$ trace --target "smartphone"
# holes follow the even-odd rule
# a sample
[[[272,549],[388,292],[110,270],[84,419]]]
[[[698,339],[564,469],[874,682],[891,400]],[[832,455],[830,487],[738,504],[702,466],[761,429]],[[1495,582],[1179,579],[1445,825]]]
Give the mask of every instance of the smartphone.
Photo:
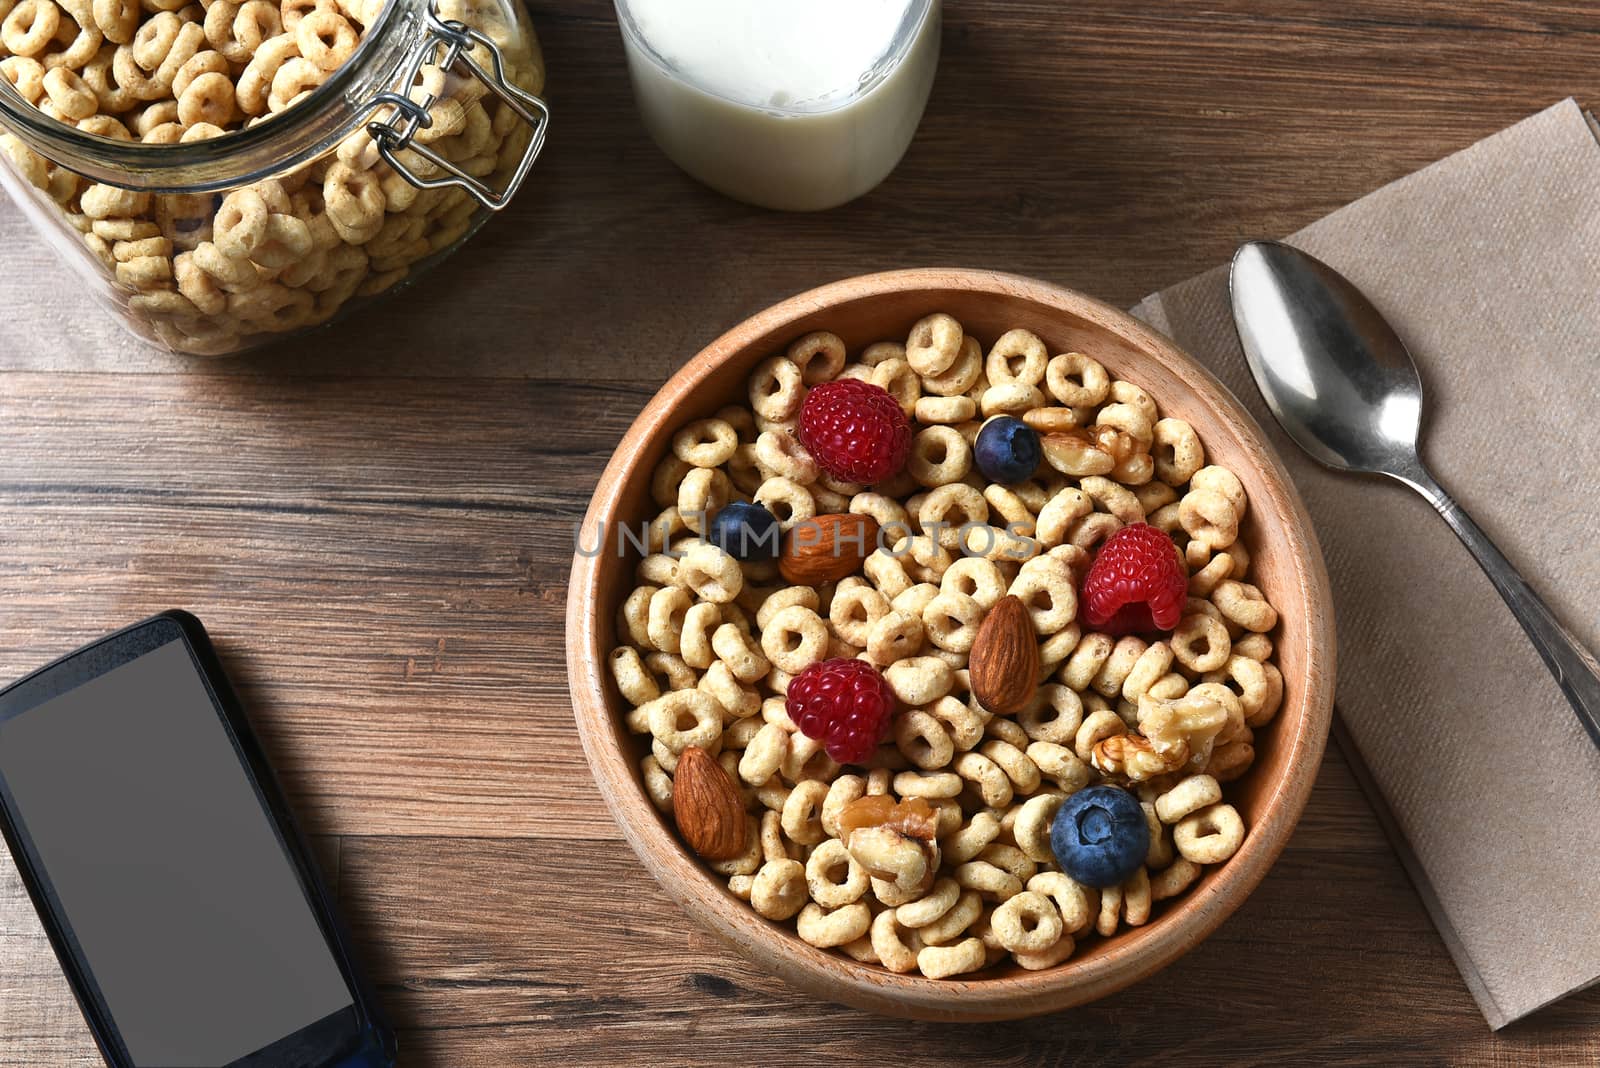
[[[199,619],[171,610],[94,642],[0,691],[0,829],[101,1053],[112,1068],[374,1068],[395,1064],[396,1042],[357,966],[320,875]]]

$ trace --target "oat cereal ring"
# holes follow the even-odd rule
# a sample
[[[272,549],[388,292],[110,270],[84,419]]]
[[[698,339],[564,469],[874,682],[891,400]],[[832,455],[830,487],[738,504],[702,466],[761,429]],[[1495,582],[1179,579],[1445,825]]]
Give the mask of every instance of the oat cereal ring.
[[[1232,471],[1216,465],[1211,465],[1202,468],[1191,477],[1190,486],[1192,490],[1209,490],[1219,493],[1229,501],[1238,517],[1241,521],[1247,511],[1248,499],[1242,483]]]
[[[985,419],[1000,414],[1019,416],[1029,410],[1042,406],[1044,402],[1042,393],[1034,386],[1015,381],[991,386],[983,391],[979,401],[980,412]]]
[[[1192,814],[1222,799],[1222,792],[1217,780],[1212,775],[1202,774],[1189,776],[1158,797],[1154,804],[1155,813],[1163,824],[1176,824]]]
[[[1076,648],[1063,666],[1059,675],[1062,682],[1072,689],[1081,693],[1088,688],[1112,653],[1115,642],[1110,636],[1096,632],[1083,635]]]
[[[815,498],[807,488],[781,476],[775,476],[765,480],[753,496],[754,502],[763,506],[778,519],[781,531],[786,532],[798,524],[815,517],[817,513]]]
[[[969,652],[974,642],[985,613],[981,605],[972,597],[953,591],[943,591],[927,603],[923,611],[922,622],[925,634],[931,643],[941,649],[953,652]]]
[[[1112,480],[1098,476],[1082,477],[1080,483],[1081,491],[1088,497],[1093,505],[1112,515],[1125,525],[1135,524],[1143,521],[1145,513],[1136,496],[1126,487]]]
[[[1183,667],[1192,672],[1205,673],[1219,669],[1227,663],[1231,650],[1231,643],[1226,628],[1221,621],[1206,614],[1184,615],[1170,641],[1173,655]]]
[[[1066,565],[1048,557],[1039,557],[1024,564],[1007,592],[1019,598],[1026,608],[1037,634],[1053,634],[1070,625],[1077,613],[1078,602],[1076,589],[1071,571]]]
[[[1019,967],[1029,970],[1046,970],[1054,967],[1071,957],[1076,945],[1072,935],[1063,935],[1052,946],[1038,953],[1023,951],[1014,953],[1013,958]]]
[[[1220,782],[1232,782],[1242,776],[1253,763],[1255,753],[1251,741],[1241,740],[1215,747],[1206,766],[1206,771]]]
[[[885,679],[898,700],[906,707],[924,706],[949,694],[954,682],[954,671],[947,663],[931,655],[903,659],[889,664],[884,672]]]
[[[1040,769],[1023,752],[1028,740],[1024,736],[1019,739],[1023,744],[1023,748],[997,737],[985,742],[977,748],[977,752],[990,760],[1003,771],[1014,787],[1016,793],[1029,794],[1039,787],[1041,779]],[[1020,732],[1021,728],[1007,720],[999,720],[998,723],[1004,723]]]
[[[894,499],[875,492],[862,492],[854,495],[848,503],[848,512],[869,516],[877,522],[884,541],[891,542],[903,534],[909,535],[911,531],[908,515],[904,506]]]
[[[964,556],[956,560],[945,570],[940,582],[940,592],[950,592],[970,598],[986,611],[1007,594],[1005,577],[997,564],[981,558]]]
[[[42,64],[31,58],[20,56],[9,56],[0,60],[0,76],[8,80],[28,104],[37,105],[43,97],[45,91],[43,82],[46,71]]]
[[[805,393],[801,370],[791,361],[782,357],[771,357],[758,365],[752,373],[749,386],[750,405],[757,417],[773,421],[786,420],[797,414]]]
[[[976,971],[986,966],[988,959],[983,942],[978,937],[969,937],[958,943],[946,946],[932,945],[924,946],[917,954],[917,967],[926,978],[941,979]]]
[[[992,385],[1014,383],[1036,386],[1044,382],[1049,356],[1043,341],[1026,329],[1013,329],[1001,336],[991,348],[985,362],[985,375]]]
[[[748,684],[754,683],[767,674],[770,666],[753,638],[735,623],[725,622],[713,630],[711,640],[712,650],[718,658],[740,682]]]
[[[808,891],[805,867],[797,861],[787,859],[767,860],[755,874],[750,893],[750,903],[757,913],[767,919],[782,921],[792,918],[808,903]]]
[[[1076,521],[1069,530],[1068,537],[1069,543],[1085,550],[1092,548],[1112,535],[1122,528],[1122,522],[1108,513],[1095,512]]]
[[[896,715],[892,722],[891,737],[898,751],[917,767],[930,770],[942,769],[949,764],[955,753],[954,744],[943,724],[927,710],[913,707]]]
[[[807,884],[813,901],[825,908],[835,909],[859,900],[869,890],[869,877],[836,837],[821,842],[812,852],[805,865]]]
[[[901,926],[920,929],[934,923],[949,913],[961,897],[962,889],[954,879],[947,876],[939,876],[929,891],[921,897],[890,910]]]
[[[863,582],[849,587],[840,586],[829,604],[829,620],[835,634],[845,641],[858,647],[866,648],[874,625],[890,611],[889,601],[883,594],[870,585]]]
[[[1091,514],[1094,509],[1094,502],[1079,488],[1067,487],[1052,495],[1039,511],[1034,536],[1045,546],[1053,548],[1062,544],[1066,541],[1073,526],[1081,519]]]
[[[784,802],[781,815],[781,825],[786,836],[798,845],[815,845],[827,838],[820,821],[821,808],[825,800],[829,785],[813,778],[797,783]],[[807,740],[802,735],[791,738],[791,745]]]
[[[976,785],[985,805],[995,808],[1002,808],[1010,802],[1014,794],[1011,780],[993,760],[982,753],[969,751],[960,754],[950,763],[951,769],[963,778]]]
[[[906,468],[921,485],[932,488],[962,481],[972,468],[972,455],[971,448],[961,434],[948,426],[937,425],[924,428],[914,436]]]
[[[789,733],[780,725],[768,722],[748,742],[740,759],[738,770],[739,778],[748,785],[756,786],[767,782],[780,768],[789,748]]]
[[[1179,518],[1184,530],[1195,540],[1214,550],[1224,549],[1234,544],[1238,536],[1240,515],[1229,500],[1216,490],[1192,489],[1179,502]]]
[[[780,588],[767,595],[761,602],[756,612],[756,626],[764,632],[775,616],[784,609],[794,605],[801,605],[815,612],[819,611],[821,603],[816,590],[810,587],[792,586]]]
[[[1030,798],[1019,807],[1012,828],[1012,834],[1018,846],[1028,858],[1041,863],[1054,863],[1055,859],[1050,842],[1051,826],[1058,810],[1065,799],[1063,794],[1043,793]]]
[[[1089,761],[1097,744],[1105,739],[1126,734],[1129,727],[1115,711],[1102,709],[1094,712],[1084,719],[1075,738],[1073,751],[1080,761]]]
[[[659,686],[646,670],[637,650],[629,646],[620,646],[610,654],[609,661],[613,676],[623,697],[632,705],[636,707],[646,704],[660,696]]]
[[[786,358],[800,370],[803,384],[814,385],[834,379],[843,367],[846,359],[846,349],[843,341],[835,334],[825,331],[818,331],[805,335],[792,342],[786,351]]]
[[[61,10],[52,0],[19,0],[0,24],[0,42],[11,55],[31,58],[40,54],[52,43],[62,23]]]
[[[1022,891],[1004,901],[994,912],[991,921],[1000,943],[1006,950],[1014,952],[1042,952],[1061,939],[1064,928],[1062,917],[1050,899],[1037,891]]]
[[[353,244],[360,244],[375,236],[383,224],[386,205],[379,177],[371,171],[358,171],[341,162],[335,162],[327,169],[322,188],[325,212],[342,238]],[[241,80],[239,90],[243,92],[245,83]]]
[[[867,634],[866,657],[880,667],[889,667],[899,660],[914,656],[922,647],[923,634],[922,617],[897,609],[890,609],[872,625],[872,630]]]
[[[732,497],[732,486],[725,474],[719,469],[695,467],[684,476],[679,486],[676,504],[679,516],[689,530],[697,535],[705,531],[714,513],[726,505]]]
[[[44,75],[42,86],[51,103],[63,118],[70,120],[86,119],[99,111],[99,101],[95,94],[75,71],[58,66]]]
[[[664,814],[670,814],[672,810],[672,780],[653,756],[646,756],[641,761],[640,768],[647,795],[658,810]]]
[[[1054,357],[1049,361],[1046,371],[1046,384],[1049,391],[1061,405],[1071,408],[1096,406],[1105,401],[1110,385],[1110,379],[1103,366],[1093,359],[1080,353],[1071,352]]]
[[[754,446],[756,460],[761,470],[769,477],[783,477],[799,485],[808,486],[818,481],[820,470],[815,460],[799,441],[794,432],[787,429],[770,429],[759,434]]]
[[[1210,558],[1190,575],[1188,590],[1190,596],[1203,598],[1209,596],[1219,583],[1226,579],[1233,573],[1234,563],[1232,551],[1218,553]],[[1190,542],[1191,548],[1202,543]]]
[[[1124,884],[1102,891],[1100,916],[1097,927],[1100,933],[1108,937],[1116,932],[1119,917],[1130,926],[1141,926],[1149,921],[1152,901],[1148,872],[1141,865]]]
[[[953,772],[928,772],[904,771],[896,774],[893,783],[894,792],[903,798],[916,797],[927,799],[937,799],[956,798],[965,786],[963,780]]]
[[[644,706],[653,737],[675,756],[690,746],[696,746],[714,753],[722,731],[722,710],[710,695],[696,689],[672,690]]]
[[[1153,450],[1156,477],[1164,484],[1173,487],[1183,486],[1205,465],[1204,451],[1197,435],[1189,423],[1181,419],[1168,417],[1155,422],[1153,430]]]
[[[1091,686],[1104,697],[1111,699],[1120,694],[1123,684],[1132,672],[1134,666],[1147,649],[1147,644],[1134,635],[1125,635],[1116,641],[1111,652],[1092,681]]]
[[[1211,599],[1226,619],[1250,631],[1261,633],[1269,631],[1277,624],[1278,615],[1258,588],[1253,585],[1232,580],[1220,582],[1212,592]]]
[[[973,891],[999,902],[1003,902],[1022,892],[1023,883],[1016,875],[984,859],[977,859],[956,866],[952,873],[959,886],[969,891]]]
[[[1025,500],[1012,487],[990,484],[982,492],[990,506],[993,514],[1004,520],[1006,529],[1020,536],[1033,537],[1036,531],[1036,518]]]
[[[838,817],[845,806],[865,795],[866,781],[861,775],[847,774],[838,777],[830,784],[821,809],[820,820],[825,833],[836,838],[839,834]]]
[[[868,381],[887,391],[898,402],[908,419],[914,414],[916,404],[922,394],[921,379],[906,361],[889,360],[873,368]]]
[[[1184,891],[1197,880],[1202,873],[1202,867],[1186,858],[1180,856],[1165,868],[1149,877],[1151,896],[1153,901],[1165,900],[1176,896]]]
[[[919,622],[924,608],[940,591],[940,587],[930,582],[922,582],[908,587],[890,601],[892,609],[913,615]]]
[[[942,945],[953,941],[965,933],[979,918],[983,910],[983,899],[977,891],[964,889],[960,893],[955,904],[945,911],[935,920],[916,929],[923,942],[929,945]]]
[[[966,524],[986,524],[989,516],[988,503],[979,491],[967,483],[957,482],[932,489],[915,512],[922,531],[930,533],[937,531],[937,540],[946,550],[957,551],[961,548],[960,529]]]
[[[924,424],[960,424],[972,419],[977,411],[976,403],[969,397],[963,396],[946,397],[938,396],[923,396],[917,400],[914,410],[914,416],[917,421]]]
[[[738,561],[718,546],[707,543],[700,543],[691,548],[680,561],[679,578],[703,600],[719,604],[731,602],[743,588],[744,577]]]
[[[947,370],[937,375],[924,375],[922,379],[923,386],[927,393],[939,396],[958,396],[968,394],[983,375],[983,355],[981,347],[976,338],[966,335],[961,344],[958,356]]]
[[[1237,691],[1237,702],[1245,725],[1253,728],[1265,725],[1275,713],[1282,696],[1281,673],[1277,677],[1275,688],[1267,670],[1274,666],[1241,656],[1230,656],[1224,666],[1203,676],[1205,683],[1220,683],[1231,682]]]
[[[650,647],[664,652],[678,654],[681,647],[681,634],[685,624],[687,614],[693,603],[692,597],[682,586],[673,585],[656,589],[648,603],[647,629]]]
[[[696,688],[714,698],[722,709],[724,724],[754,718],[763,703],[757,690],[742,687],[726,665],[718,661],[712,663],[698,682]]]
[[[1273,642],[1267,635],[1259,633],[1248,633],[1233,643],[1232,652],[1237,655],[1264,662],[1271,658],[1273,651]]]
[[[1137,701],[1138,697],[1147,692],[1168,672],[1174,657],[1172,648],[1166,641],[1156,641],[1144,649],[1123,681],[1120,693],[1123,698],[1129,701]]]
[[[946,865],[954,866],[974,859],[1001,834],[1000,820],[990,812],[981,811],[974,814],[966,825],[942,838],[940,844]]]
[[[899,974],[907,973],[917,968],[917,954],[923,948],[920,939],[914,931],[908,931],[892,908],[878,914],[874,919],[870,931],[871,946],[880,963],[890,971]],[[903,931],[909,936],[910,942],[901,936]]]
[[[905,358],[918,375],[937,376],[949,370],[961,353],[965,334],[959,322],[948,314],[936,313],[918,320],[912,327],[905,344]]]
[[[1016,721],[1032,741],[1053,743],[1059,745],[1073,743],[1083,718],[1083,704],[1076,692],[1064,685],[1049,684],[1041,687],[1035,700],[1017,714]]]
[[[1025,731],[1013,720],[998,716],[990,717],[984,728],[986,737],[1004,742],[1020,750],[1025,750],[1030,741]]]
[[[680,654],[689,666],[703,671],[710,666],[716,659],[710,643],[710,632],[721,623],[720,607],[714,604],[702,602],[691,606],[684,616],[680,638]]]
[[[828,626],[815,611],[802,605],[793,605],[778,612],[763,629],[761,640],[763,653],[771,664],[792,675],[826,656],[829,640]]]
[[[344,64],[352,55],[359,42],[358,34],[346,19],[336,10],[319,6],[301,18],[291,27],[301,56],[323,71],[330,73]]]
[[[105,40],[118,45],[131,43],[140,21],[141,7],[139,0],[93,0],[91,7],[91,18],[94,24],[101,32]]]
[[[1245,835],[1244,824],[1234,807],[1224,803],[1218,803],[1190,814],[1176,824],[1173,832],[1174,844],[1183,858],[1197,864],[1205,865],[1223,863],[1234,854],[1242,843]]]

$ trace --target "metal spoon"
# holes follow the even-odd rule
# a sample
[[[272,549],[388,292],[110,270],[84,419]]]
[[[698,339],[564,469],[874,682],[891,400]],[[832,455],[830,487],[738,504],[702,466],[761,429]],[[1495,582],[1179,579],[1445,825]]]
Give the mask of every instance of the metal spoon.
[[[1422,413],[1422,388],[1417,368],[1401,339],[1355,285],[1322,262],[1290,246],[1272,241],[1243,244],[1233,259],[1230,282],[1234,317],[1246,357],[1265,401],[1286,432],[1313,458],[1334,469],[1388,475],[1421,493],[1445,519],[1473,555],[1523,627],[1596,745],[1600,747],[1600,664],[1554,617],[1551,611],[1481,529],[1432,477],[1420,459],[1417,443]]]

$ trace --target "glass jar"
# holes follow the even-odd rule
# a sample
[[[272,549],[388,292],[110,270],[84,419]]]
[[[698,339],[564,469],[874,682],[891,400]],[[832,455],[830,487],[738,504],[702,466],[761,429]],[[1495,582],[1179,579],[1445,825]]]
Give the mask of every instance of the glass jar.
[[[873,189],[893,171],[914,137],[929,96],[939,59],[941,0],[615,0],[636,101],[646,128],[663,151],[684,171],[723,194],[763,207],[799,211],[822,210],[845,203]]]
[[[209,0],[174,9],[177,0],[123,0],[143,23],[119,45],[105,39],[81,68],[40,51],[42,63],[11,46],[32,43],[0,26],[0,183],[44,236],[132,332],[172,351],[200,355],[229,354],[328,322],[368,299],[396,290],[454,251],[515,194],[543,144],[548,123],[542,55],[519,0]],[[94,18],[88,0],[65,0],[57,40],[110,35],[80,27]],[[242,130],[223,133],[204,108],[225,99],[231,119],[253,115]],[[51,0],[0,0],[0,13],[31,2],[34,23]],[[95,15],[116,6],[94,2]]]

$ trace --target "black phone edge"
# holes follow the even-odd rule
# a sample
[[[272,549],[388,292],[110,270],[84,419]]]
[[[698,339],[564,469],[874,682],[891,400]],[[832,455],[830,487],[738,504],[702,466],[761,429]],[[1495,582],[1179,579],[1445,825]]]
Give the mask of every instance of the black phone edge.
[[[342,1053],[337,1068],[386,1068],[396,1062],[398,1043],[371,984],[356,961],[349,932],[336,910],[307,840],[286,799],[281,783],[266,756],[200,619],[182,609],[169,609],[106,635],[57,658],[0,689],[0,701],[34,685],[37,680],[76,659],[113,643],[124,643],[140,630],[167,622],[176,626],[201,668],[202,680],[213,698],[302,883],[323,936],[332,949],[352,996],[358,1044]],[[14,826],[7,806],[0,803],[0,833],[15,862],[18,873],[101,1056],[116,1068],[131,1067],[131,1058],[121,1044],[97,986],[55,918],[57,910],[18,827]],[[271,1064],[258,1058],[299,1035],[327,1024],[326,1017],[262,1050],[247,1054],[242,1063]],[[149,646],[117,661],[117,665],[130,662],[155,646]],[[50,699],[46,696],[27,703],[30,708]],[[76,679],[68,689],[89,680]]]

